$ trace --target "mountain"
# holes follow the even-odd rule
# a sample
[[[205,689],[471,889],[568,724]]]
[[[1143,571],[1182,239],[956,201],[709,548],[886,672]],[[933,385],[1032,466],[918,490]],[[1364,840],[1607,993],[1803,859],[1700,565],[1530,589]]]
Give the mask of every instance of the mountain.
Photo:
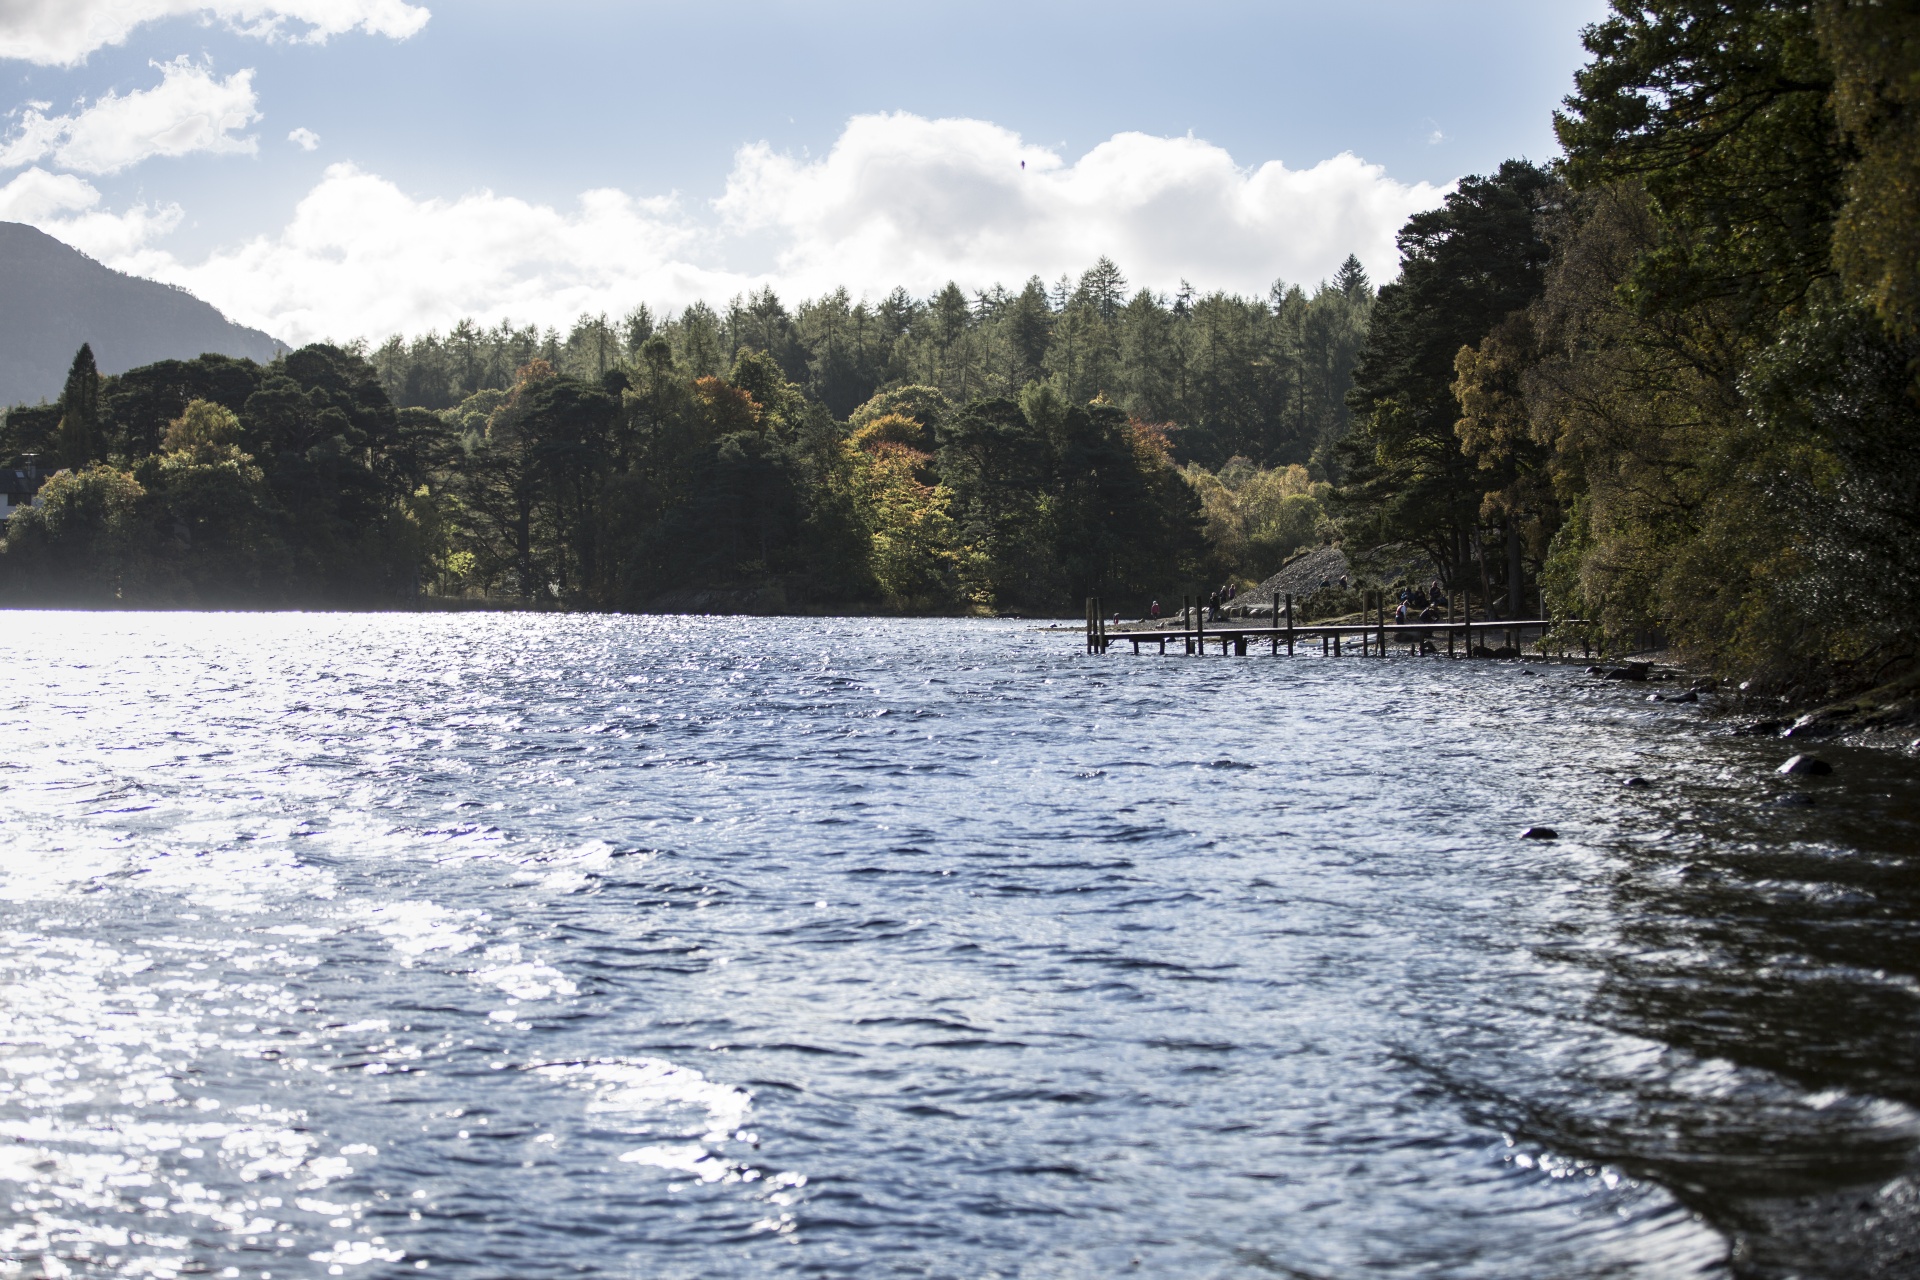
[[[232,323],[215,308],[177,287],[116,272],[35,228],[18,223],[0,222],[0,406],[57,399],[72,360],[81,344],[90,343],[100,372],[110,375],[163,359],[189,359],[209,351],[267,362],[286,347],[268,334]]]

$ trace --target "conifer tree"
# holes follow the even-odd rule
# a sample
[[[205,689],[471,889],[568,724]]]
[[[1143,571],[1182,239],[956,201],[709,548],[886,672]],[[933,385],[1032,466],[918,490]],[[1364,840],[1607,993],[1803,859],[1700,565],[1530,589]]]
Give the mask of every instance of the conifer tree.
[[[1370,290],[1371,284],[1362,264],[1355,255],[1350,253],[1336,273],[1332,286],[1350,299],[1359,298]]]
[[[78,471],[97,459],[99,449],[99,396],[101,380],[90,345],[83,343],[73,361],[62,392],[61,403],[62,416],[56,439],[60,465]]]

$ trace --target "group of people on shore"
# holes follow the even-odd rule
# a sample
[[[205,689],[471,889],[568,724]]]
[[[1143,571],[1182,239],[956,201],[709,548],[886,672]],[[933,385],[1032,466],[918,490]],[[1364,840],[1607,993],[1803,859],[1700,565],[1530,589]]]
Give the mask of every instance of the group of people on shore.
[[[1442,619],[1441,610],[1447,607],[1448,600],[1438,579],[1434,579],[1426,591],[1417,587],[1401,590],[1395,616],[1396,623],[1404,625],[1412,618],[1420,622],[1436,622]]]

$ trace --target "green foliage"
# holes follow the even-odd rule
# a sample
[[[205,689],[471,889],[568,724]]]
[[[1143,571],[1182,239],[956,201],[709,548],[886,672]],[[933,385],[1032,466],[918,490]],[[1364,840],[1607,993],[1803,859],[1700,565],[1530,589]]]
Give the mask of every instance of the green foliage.
[[[1825,0],[1816,7],[1816,29],[1835,78],[1831,101],[1839,125],[1858,158],[1845,177],[1844,198],[1835,233],[1835,264],[1849,287],[1867,299],[1882,322],[1903,338],[1920,330],[1920,181],[1920,5],[1862,0]]]
[[[106,380],[99,399],[110,457],[134,459],[159,451],[165,425],[178,418],[190,402],[201,399],[238,413],[259,385],[262,370],[252,361],[208,353],[190,361],[169,360],[131,370]]]
[[[1916,636],[1898,565],[1910,562],[1920,507],[1910,292],[1916,211],[1911,142],[1915,20],[1909,6],[1814,3],[1692,3],[1634,6],[1588,33],[1594,60],[1559,123],[1575,182],[1589,194],[1540,318],[1552,352],[1537,380],[1537,418],[1566,426],[1557,439],[1582,500],[1580,591],[1613,631],[1650,623],[1714,661],[1777,683],[1850,683],[1912,658]]]
[[[1340,448],[1345,474],[1338,505],[1348,537],[1362,546],[1405,541],[1424,549],[1450,581],[1466,574],[1481,542],[1482,511],[1489,478],[1464,450],[1456,426],[1463,413],[1455,388],[1459,356],[1540,294],[1551,252],[1543,234],[1542,216],[1560,196],[1555,176],[1524,161],[1507,161],[1493,176],[1464,178],[1441,208],[1414,216],[1399,233],[1402,276],[1381,289],[1348,401],[1356,416],[1354,430]]]
[[[1306,467],[1296,464],[1281,468],[1257,468],[1243,458],[1234,458],[1216,473],[1192,463],[1181,469],[1182,477],[1198,497],[1217,570],[1245,583],[1259,582],[1278,570],[1297,550],[1333,540],[1336,533],[1325,508],[1334,486],[1312,481]]]
[[[56,403],[31,406],[15,406],[7,411],[0,425],[0,450],[10,457],[33,454],[43,465],[53,463],[56,438],[62,415],[60,404]]]
[[[1585,33],[1593,60],[1576,78],[1577,90],[1555,121],[1574,184],[1585,189],[1628,180],[1644,188],[1661,223],[1662,236],[1643,254],[1628,282],[1643,309],[1679,310],[1721,301],[1726,322],[1764,328],[1778,310],[1799,300],[1813,280],[1830,273],[1831,228],[1848,156],[1840,144],[1829,103],[1834,73],[1816,38],[1812,4],[1761,0],[1615,0],[1615,15]]]
[[[1087,593],[1144,603],[1211,568],[1199,500],[1174,460],[1248,458],[1292,488],[1252,483],[1231,560],[1262,563],[1325,531],[1307,467],[1326,468],[1347,414],[1341,396],[1375,296],[1356,260],[1314,293],[1278,285],[1268,299],[1131,292],[1120,268],[1106,259],[1051,292],[1038,280],[969,297],[951,284],[924,301],[899,290],[872,305],[836,290],[790,311],[771,290],[673,315],[583,316],[568,333],[463,322],[447,333],[387,341],[370,353],[315,344],[265,366],[210,355],[74,382],[73,405],[95,387],[94,414],[14,410],[4,444],[100,461],[138,491],[126,513],[55,537],[36,516],[6,538],[0,576],[52,586],[85,545],[119,567],[62,585],[67,596],[151,603],[374,603],[441,594],[567,608],[705,607],[749,598],[823,607],[1069,611]]]
[[[1920,17],[1912,5],[1853,0],[1616,0],[1613,15],[1585,33],[1592,58],[1557,121],[1569,188],[1509,166],[1489,184],[1465,183],[1445,209],[1409,222],[1402,279],[1382,291],[1357,381],[1349,483],[1341,496],[1349,533],[1417,538],[1457,576],[1470,567],[1472,548],[1505,534],[1509,567],[1477,556],[1476,587],[1523,586],[1530,567],[1557,612],[1587,618],[1603,642],[1656,633],[1717,666],[1785,688],[1872,683],[1920,655],[1903,569],[1920,550],[1920,328],[1915,318],[1920,236],[1915,115]]]
[[[18,511],[8,520],[3,567],[13,597],[60,603],[86,603],[124,601],[146,581],[150,543],[144,509],[145,489],[129,475],[104,465],[58,473],[42,487],[35,505]]]
[[[15,514],[0,545],[0,575],[19,598],[92,604],[197,605],[361,604],[410,598],[424,556],[413,494],[446,428],[405,433],[370,366],[350,352],[320,345],[296,351],[265,367],[217,356],[165,362],[101,380],[84,349],[60,408],[62,426],[48,442],[68,465],[43,486],[38,507]],[[27,444],[17,411],[9,416],[9,445]]]
[[[1349,258],[1332,281],[1313,290],[1277,283],[1266,299],[1183,292],[1172,300],[1141,289],[1129,296],[1126,275],[1108,259],[1050,291],[1036,277],[1014,292],[997,286],[969,297],[952,283],[923,301],[898,290],[877,304],[854,302],[843,288],[789,309],[768,289],[734,300],[722,311],[700,303],[659,320],[650,312],[621,328],[600,317],[580,317],[569,335],[463,322],[447,334],[389,340],[369,357],[393,404],[442,410],[458,407],[480,392],[510,392],[520,367],[541,357],[561,375],[595,383],[616,369],[636,388],[658,379],[649,369],[668,368],[678,377],[726,377],[758,399],[774,385],[764,373],[737,364],[742,351],[754,353],[805,401],[844,421],[879,394],[920,386],[952,403],[1016,398],[1030,382],[1045,381],[1072,403],[1105,398],[1139,421],[1178,424],[1174,446],[1181,457],[1215,467],[1238,455],[1265,465],[1308,463],[1324,473],[1335,464],[1331,447],[1348,429],[1345,393],[1366,332],[1374,292],[1357,260]],[[925,420],[920,410],[887,409]]]
[[[55,440],[55,450],[60,464],[73,469],[84,468],[104,455],[100,418],[100,377],[90,345],[83,344],[76,355],[65,383],[60,401],[61,417]]]
[[[239,419],[230,409],[213,402],[197,399],[187,403],[179,417],[169,423],[162,441],[162,450],[167,453],[185,452],[205,461],[236,451],[243,432]]]

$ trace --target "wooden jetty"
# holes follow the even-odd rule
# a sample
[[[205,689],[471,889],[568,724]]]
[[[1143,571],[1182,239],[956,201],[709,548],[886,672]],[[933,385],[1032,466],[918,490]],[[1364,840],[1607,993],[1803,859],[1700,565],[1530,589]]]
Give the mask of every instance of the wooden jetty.
[[[1218,643],[1222,655],[1248,656],[1255,644],[1266,643],[1272,655],[1291,654],[1318,641],[1322,656],[1337,657],[1358,647],[1358,656],[1382,656],[1403,646],[1414,655],[1444,651],[1447,657],[1471,657],[1504,649],[1518,655],[1528,637],[1541,637],[1560,627],[1585,628],[1583,619],[1473,617],[1472,595],[1464,592],[1449,604],[1446,620],[1390,622],[1385,591],[1365,593],[1362,621],[1295,624],[1292,595],[1276,595],[1270,615],[1274,621],[1262,626],[1249,619],[1206,621],[1204,607],[1198,596],[1183,599],[1180,627],[1139,631],[1109,630],[1099,596],[1087,599],[1086,644],[1088,653],[1105,653],[1116,643],[1130,643],[1134,654],[1154,645],[1163,656],[1171,643],[1187,655],[1205,655],[1208,643]],[[1582,636],[1583,658],[1592,659],[1591,644]]]

